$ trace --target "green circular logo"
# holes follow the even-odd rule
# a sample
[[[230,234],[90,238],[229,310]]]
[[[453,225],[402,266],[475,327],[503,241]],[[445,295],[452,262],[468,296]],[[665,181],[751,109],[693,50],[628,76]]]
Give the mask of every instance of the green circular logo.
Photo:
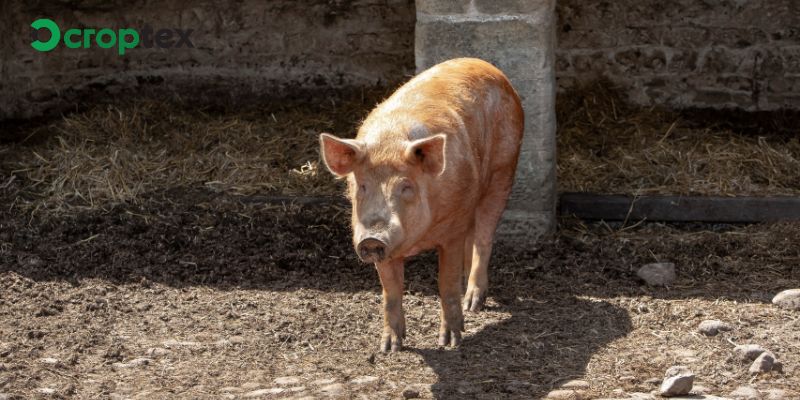
[[[54,50],[61,38],[59,26],[53,21],[49,19],[36,19],[31,25],[31,27],[38,30],[41,29],[45,29],[49,30],[51,35],[49,40],[43,42],[37,39],[37,40],[32,41],[31,46],[38,51],[45,52]]]

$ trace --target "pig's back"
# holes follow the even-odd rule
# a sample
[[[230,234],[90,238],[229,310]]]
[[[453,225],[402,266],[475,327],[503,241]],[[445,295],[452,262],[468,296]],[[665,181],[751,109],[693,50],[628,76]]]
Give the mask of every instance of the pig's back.
[[[503,73],[490,63],[476,58],[459,58],[446,61],[430,68],[416,76],[404,85],[378,107],[375,111],[384,112],[399,111],[405,109],[421,116],[433,117],[445,107],[461,113],[474,111],[470,108],[480,104],[481,100],[487,100],[496,95],[509,94],[518,104],[519,98]]]
[[[425,129],[405,129],[406,137],[396,139],[413,140],[429,135],[443,133],[448,136],[448,163],[451,168],[446,175],[457,174],[461,176],[465,174],[484,183],[491,178],[492,171],[505,168],[515,168],[523,131],[524,117],[519,98],[504,74],[490,63],[476,58],[460,58],[443,62],[414,77],[374,110],[364,123],[372,120],[397,124],[409,123],[413,126],[424,126]]]

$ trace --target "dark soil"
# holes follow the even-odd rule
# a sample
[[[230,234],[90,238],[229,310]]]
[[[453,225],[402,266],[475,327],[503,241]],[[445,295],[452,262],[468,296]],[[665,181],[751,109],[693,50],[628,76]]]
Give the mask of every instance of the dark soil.
[[[314,396],[396,398],[409,389],[426,398],[538,398],[574,378],[590,383],[583,396],[591,398],[654,390],[650,378],[661,378],[669,365],[688,364],[709,393],[725,395],[740,385],[800,392],[800,314],[769,305],[772,295],[800,283],[800,224],[725,226],[643,224],[627,228],[562,220],[558,232],[538,245],[523,248],[499,242],[491,266],[491,288],[488,311],[466,315],[467,333],[459,350],[435,347],[438,319],[434,257],[425,254],[407,264],[405,304],[409,331],[405,350],[397,354],[376,354],[381,323],[379,282],[373,268],[358,262],[350,245],[348,208],[338,205],[267,205],[244,198],[182,188],[146,195],[137,205],[123,204],[68,215],[22,214],[10,207],[14,183],[0,190],[0,393],[16,399],[44,396],[42,389],[54,389],[53,398],[232,398],[259,390],[266,397]],[[754,343],[768,347],[784,364],[784,370],[753,377],[732,356],[733,343]],[[642,264],[656,261],[675,261],[680,276],[672,288],[644,287],[634,273]],[[709,338],[696,333],[697,324],[704,319],[721,319],[736,325],[736,330]],[[298,378],[294,384],[274,380],[285,376]]]

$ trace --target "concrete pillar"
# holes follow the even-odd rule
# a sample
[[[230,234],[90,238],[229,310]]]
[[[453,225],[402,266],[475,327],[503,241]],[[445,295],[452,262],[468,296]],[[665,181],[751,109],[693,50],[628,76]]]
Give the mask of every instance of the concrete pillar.
[[[415,59],[418,72],[447,59],[466,56],[480,58],[492,63],[505,72],[520,95],[525,112],[525,134],[514,189],[498,233],[502,240],[532,240],[552,230],[555,225],[556,190],[555,107],[555,0],[416,0]]]

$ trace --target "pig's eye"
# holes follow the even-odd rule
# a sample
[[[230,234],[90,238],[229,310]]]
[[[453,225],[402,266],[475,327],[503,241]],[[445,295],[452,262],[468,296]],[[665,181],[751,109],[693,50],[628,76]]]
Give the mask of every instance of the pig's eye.
[[[358,187],[359,192],[362,194],[364,194],[366,191],[366,185],[364,184],[359,184]]]
[[[406,199],[412,199],[414,195],[414,188],[412,184],[410,183],[403,183],[401,187],[401,191],[400,192],[402,197]]]

